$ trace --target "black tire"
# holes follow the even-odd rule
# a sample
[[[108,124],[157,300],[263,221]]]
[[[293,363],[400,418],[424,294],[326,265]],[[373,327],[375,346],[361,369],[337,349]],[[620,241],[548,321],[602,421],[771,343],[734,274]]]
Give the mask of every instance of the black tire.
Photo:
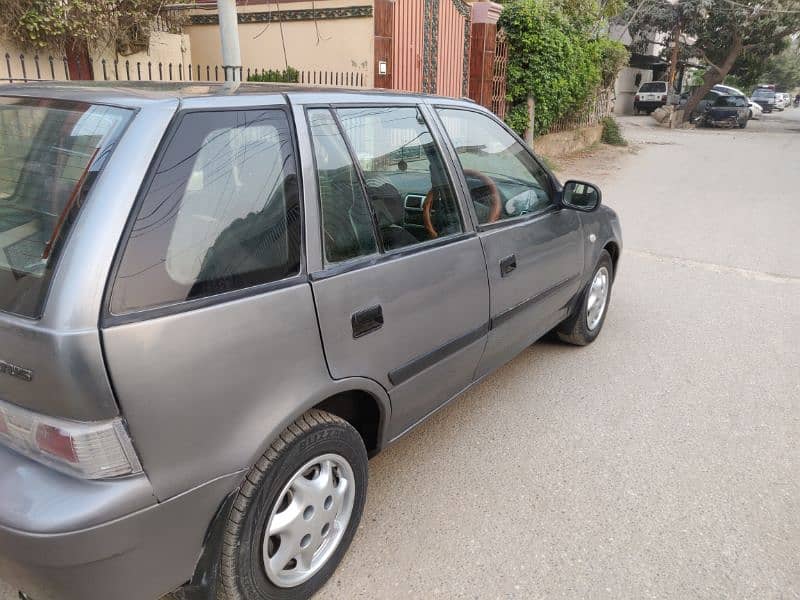
[[[613,265],[611,257],[607,251],[603,250],[600,254],[597,264],[581,294],[573,314],[558,326],[555,330],[557,337],[564,342],[575,345],[584,346],[593,342],[598,336],[603,326],[609,307],[614,276]],[[606,268],[609,276],[606,301],[605,307],[599,322],[593,330],[589,329],[586,316],[588,307],[589,291],[595,276],[601,268]]]
[[[743,121],[739,124],[739,128],[743,129],[746,128],[748,121],[746,118],[744,121]]]
[[[299,600],[311,597],[331,576],[347,550],[357,529],[364,507],[368,476],[367,454],[362,438],[350,424],[338,417],[320,410],[310,410],[285,429],[250,471],[241,485],[228,516],[221,550],[217,588],[217,600]],[[334,453],[346,459],[352,469],[355,482],[355,495],[351,516],[339,545],[327,561],[310,579],[294,587],[279,587],[268,578],[262,560],[262,544],[267,521],[280,494],[298,470],[309,461],[328,453]]]

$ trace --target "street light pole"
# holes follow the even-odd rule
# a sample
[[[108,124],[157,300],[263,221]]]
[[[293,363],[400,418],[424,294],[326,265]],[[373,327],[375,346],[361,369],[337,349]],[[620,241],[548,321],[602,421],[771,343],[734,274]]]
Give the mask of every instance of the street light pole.
[[[234,82],[241,81],[241,57],[236,6],[236,0],[217,0],[223,67],[226,82]]]

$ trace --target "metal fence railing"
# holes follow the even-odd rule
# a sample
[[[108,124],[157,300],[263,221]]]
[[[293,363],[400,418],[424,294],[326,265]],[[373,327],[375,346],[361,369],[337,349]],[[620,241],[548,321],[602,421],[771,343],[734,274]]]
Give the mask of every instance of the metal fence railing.
[[[177,82],[181,81],[222,82],[234,78],[234,67],[218,65],[152,61],[134,61],[127,59],[89,59],[87,65],[78,60],[70,60],[65,56],[13,55],[6,53],[0,66],[0,83],[15,83],[37,81],[57,81],[72,80],[71,73],[89,73],[94,81],[124,81]],[[294,83],[318,86],[364,87],[368,84],[364,71],[305,70],[300,70]],[[238,67],[238,80],[247,81],[250,76],[267,72],[264,67]]]
[[[594,95],[582,108],[552,123],[546,132],[537,132],[537,134],[552,133],[567,131],[600,124],[603,118],[607,117],[613,113],[613,92],[609,90],[601,90]]]

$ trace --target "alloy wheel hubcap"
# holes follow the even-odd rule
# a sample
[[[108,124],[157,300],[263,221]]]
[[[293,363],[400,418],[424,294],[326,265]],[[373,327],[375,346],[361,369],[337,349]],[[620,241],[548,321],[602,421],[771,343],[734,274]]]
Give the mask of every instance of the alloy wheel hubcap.
[[[609,287],[609,273],[607,267],[601,267],[594,276],[589,291],[587,302],[586,320],[588,329],[592,331],[597,328],[603,316],[607,303]]]
[[[293,587],[303,583],[315,575],[333,554],[344,536],[353,510],[355,494],[355,483],[352,467],[342,456],[335,454],[326,454],[309,461],[298,470],[284,487],[278,497],[266,526],[262,548],[264,569],[271,582],[280,587]]]

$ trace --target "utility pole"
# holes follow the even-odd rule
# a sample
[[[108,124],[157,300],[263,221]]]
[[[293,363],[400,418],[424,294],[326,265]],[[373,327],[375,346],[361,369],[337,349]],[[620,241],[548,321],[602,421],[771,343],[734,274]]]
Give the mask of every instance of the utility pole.
[[[226,82],[241,82],[241,58],[236,7],[236,0],[218,0],[217,4],[221,44],[223,68]]]

